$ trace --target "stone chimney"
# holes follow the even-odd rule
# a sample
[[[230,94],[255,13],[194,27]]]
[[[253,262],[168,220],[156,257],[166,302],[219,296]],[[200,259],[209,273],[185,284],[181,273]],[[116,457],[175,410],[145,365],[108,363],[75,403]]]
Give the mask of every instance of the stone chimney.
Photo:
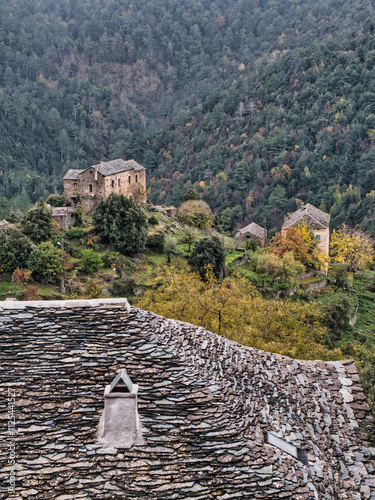
[[[138,385],[133,384],[126,371],[123,368],[111,384],[106,386],[104,394],[105,401],[104,410],[99,423],[98,441],[103,447],[128,448],[135,444],[139,445],[144,444],[139,416],[137,406],[137,401]]]
[[[97,181],[98,181],[98,165],[95,165],[94,172],[94,180]]]

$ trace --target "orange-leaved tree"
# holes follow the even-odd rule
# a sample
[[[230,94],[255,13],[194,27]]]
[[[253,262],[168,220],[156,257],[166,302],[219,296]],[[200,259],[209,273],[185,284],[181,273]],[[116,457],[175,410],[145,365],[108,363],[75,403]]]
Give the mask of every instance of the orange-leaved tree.
[[[308,267],[319,268],[324,264],[324,258],[320,253],[318,247],[318,241],[309,225],[304,222],[302,222],[296,226],[292,226],[287,229],[283,236],[280,232],[275,235],[271,243],[270,251],[281,257],[288,252],[292,252],[296,260],[300,261],[304,265]]]

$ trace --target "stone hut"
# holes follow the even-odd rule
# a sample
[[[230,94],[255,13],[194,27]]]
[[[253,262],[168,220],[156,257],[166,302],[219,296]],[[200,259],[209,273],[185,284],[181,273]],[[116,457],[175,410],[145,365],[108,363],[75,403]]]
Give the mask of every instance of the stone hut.
[[[68,170],[64,176],[64,194],[66,201],[76,205],[83,203],[86,212],[90,213],[96,206],[102,197],[106,199],[112,192],[135,198],[142,202],[146,202],[146,168],[133,160],[124,161],[120,159],[110,161],[101,163],[82,170],[74,169]]]
[[[66,500],[133,499],[142,500],[173,499],[226,500],[231,499],[358,500],[375,498],[375,449],[366,445],[364,432],[372,417],[353,361],[329,362],[296,360],[246,347],[193,325],[167,319],[130,306],[125,299],[97,299],[88,301],[0,302],[0,365],[3,396],[0,400],[3,448],[11,450],[0,473],[3,487],[0,499],[22,498]],[[132,445],[104,446],[99,438],[99,421],[106,405],[104,391],[108,394],[115,391],[119,373],[129,391],[137,394],[137,406],[143,441]]]
[[[264,228],[253,222],[252,223],[239,230],[235,236],[236,239],[242,242],[252,239],[263,248],[266,244],[267,238],[267,230]]]
[[[329,229],[330,215],[318,209],[309,203],[301,206],[296,212],[287,215],[282,226],[282,235],[284,235],[285,231],[290,227],[304,221],[311,226],[312,230],[319,241],[318,246],[325,255],[329,256]]]
[[[76,212],[76,208],[72,207],[53,207],[52,210],[52,215],[53,219],[58,223],[59,229],[64,230],[64,231],[75,224],[76,220],[72,214]]]

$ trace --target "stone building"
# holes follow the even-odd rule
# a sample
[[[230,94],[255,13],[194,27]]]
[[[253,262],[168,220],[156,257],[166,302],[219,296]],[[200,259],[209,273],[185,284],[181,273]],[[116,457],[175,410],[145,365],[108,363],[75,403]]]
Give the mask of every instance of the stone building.
[[[76,220],[73,215],[76,211],[76,208],[72,207],[52,207],[52,215],[53,219],[57,222],[59,229],[64,231],[75,224]]]
[[[82,170],[75,169],[71,169],[67,171],[63,178],[64,186],[64,195],[67,201],[75,205],[83,203],[86,212],[90,213],[96,206],[101,198],[106,198],[112,193],[122,194],[128,197],[132,197],[142,202],[146,201],[146,168],[133,160],[124,161],[120,159],[110,161],[101,163]]]
[[[311,204],[301,205],[300,209],[293,213],[287,215],[282,226],[282,235],[284,235],[285,231],[290,227],[298,224],[304,221],[311,227],[315,237],[319,240],[318,246],[323,253],[328,256],[329,254],[329,229],[330,215],[318,209]]]
[[[267,238],[267,230],[257,224],[253,222],[252,223],[239,230],[235,236],[236,239],[242,242],[252,239],[263,248],[266,244]]]
[[[301,361],[247,347],[193,325],[167,319],[130,306],[125,299],[97,299],[85,301],[0,302],[0,368],[3,396],[0,400],[3,449],[16,450],[16,459],[4,456],[0,477],[2,484],[0,499],[106,500],[110,499],[165,500],[289,499],[294,500],[362,500],[375,498],[375,451],[366,440],[366,430],[371,424],[371,415],[354,362]],[[134,422],[139,417],[139,435],[127,442],[127,432],[134,433],[125,419],[113,421],[114,407],[116,415],[132,411]],[[103,445],[108,435],[117,446]]]

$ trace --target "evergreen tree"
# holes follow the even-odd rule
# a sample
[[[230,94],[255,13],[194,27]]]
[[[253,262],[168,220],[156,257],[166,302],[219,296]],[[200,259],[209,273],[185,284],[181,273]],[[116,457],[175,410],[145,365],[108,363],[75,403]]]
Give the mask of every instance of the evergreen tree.
[[[29,237],[33,242],[38,243],[45,241],[51,236],[52,228],[52,210],[45,205],[43,201],[39,201],[35,207],[28,211],[20,221],[20,227],[22,232]]]
[[[134,255],[140,252],[144,249],[147,233],[147,218],[142,208],[136,205],[132,198],[128,198],[123,195],[112,193],[109,197],[100,201],[93,214],[93,220],[96,232],[102,242],[111,244],[113,250],[117,251],[125,255]]]
[[[196,244],[189,258],[188,263],[193,270],[198,272],[203,279],[205,278],[209,266],[211,266],[214,273],[217,278],[222,277],[225,263],[225,253],[223,245],[219,238],[216,235],[211,237],[206,237],[199,240]]]
[[[4,231],[6,230],[0,232],[0,272],[12,273],[17,267],[23,268],[27,268],[27,263],[33,248],[31,240],[18,230],[15,229],[10,232]]]

